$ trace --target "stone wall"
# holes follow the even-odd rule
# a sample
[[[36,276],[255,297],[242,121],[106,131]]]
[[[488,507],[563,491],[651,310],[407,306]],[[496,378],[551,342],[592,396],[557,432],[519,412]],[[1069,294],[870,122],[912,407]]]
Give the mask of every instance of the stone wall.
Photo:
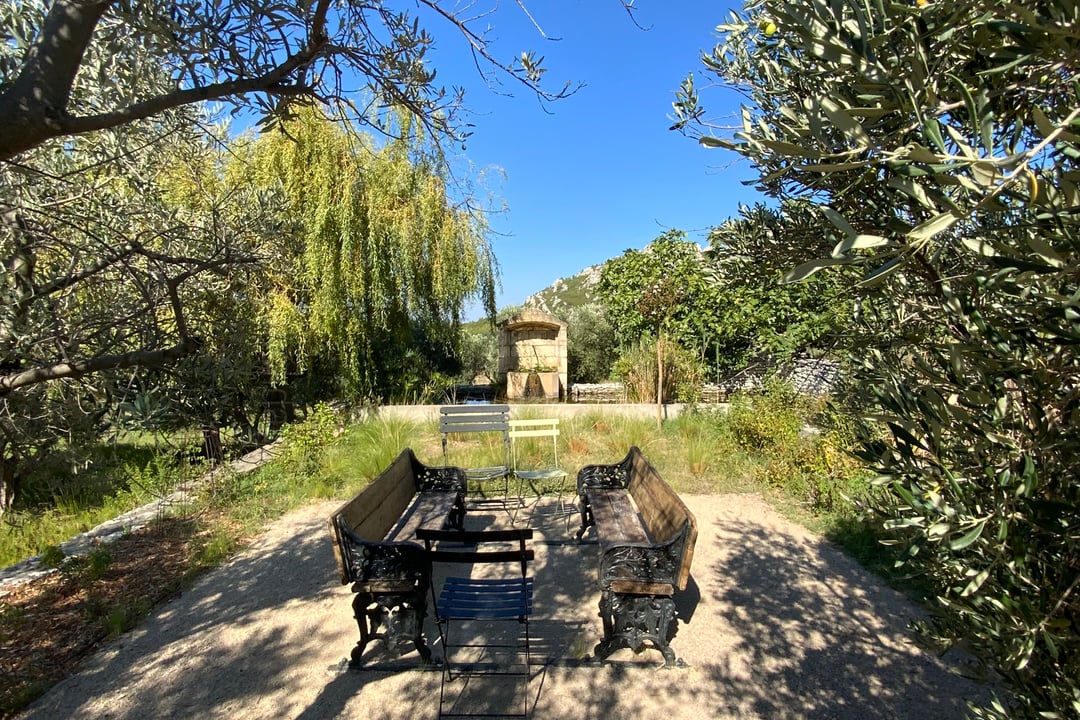
[[[839,365],[834,361],[815,359],[798,359],[791,363],[776,367],[766,362],[753,365],[719,383],[706,383],[702,385],[698,401],[702,403],[725,403],[734,392],[755,392],[761,390],[768,375],[775,370],[779,379],[790,384],[794,390],[802,394],[818,396],[828,394],[838,379]],[[568,397],[572,402],[589,403],[624,403],[629,401],[627,393],[622,383],[585,384],[577,383],[570,386]]]

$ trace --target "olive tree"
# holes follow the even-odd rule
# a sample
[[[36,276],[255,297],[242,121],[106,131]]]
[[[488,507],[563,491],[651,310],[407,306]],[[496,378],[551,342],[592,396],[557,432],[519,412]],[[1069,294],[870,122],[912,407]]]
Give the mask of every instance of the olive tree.
[[[777,199],[801,198],[819,205],[820,231],[831,239],[828,254],[807,246],[787,279],[798,280],[832,267],[858,268],[868,298],[861,379],[868,410],[888,430],[885,439],[868,438],[861,455],[877,472],[888,499],[881,507],[910,567],[930,579],[943,613],[926,629],[945,641],[962,641],[1008,680],[1015,695],[979,712],[998,716],[1075,717],[1080,714],[1080,448],[1074,428],[1080,403],[1080,250],[1078,229],[1080,142],[1080,34],[1076,4],[1059,0],[1026,4],[987,0],[899,3],[764,0],[749,6],[720,27],[720,43],[703,57],[705,74],[744,94],[741,121],[726,129],[711,121],[692,78],[685,82],[676,104],[676,124],[708,146],[726,148],[754,161],[760,189]]]
[[[222,329],[207,324],[198,308],[202,298],[229,296],[232,272],[254,265],[253,244],[254,214],[246,211],[243,218],[221,214],[188,216],[165,200],[165,177],[169,167],[186,159],[188,151],[202,152],[203,141],[188,134],[192,118],[168,116],[73,141],[62,151],[37,149],[25,154],[26,163],[0,165],[0,203],[5,211],[0,229],[0,255],[3,259],[0,287],[6,301],[0,307],[0,456],[3,472],[0,511],[13,502],[20,483],[19,466],[61,444],[69,453],[111,421],[119,404],[129,399],[135,369],[170,365],[204,347]]]
[[[549,91],[542,83],[542,59],[529,49],[508,57],[497,57],[489,45],[490,16],[496,9],[450,7],[438,0],[420,0],[411,13],[407,3],[316,0],[267,3],[256,0],[32,0],[0,7],[0,26],[5,52],[0,52],[0,160],[11,158],[50,139],[121,126],[178,107],[219,100],[257,112],[266,120],[288,116],[292,108],[317,101],[339,109],[343,114],[377,124],[383,109],[405,108],[436,131],[460,138],[464,133],[457,121],[461,95],[436,85],[436,72],[426,56],[435,39],[418,20],[442,24],[458,35],[489,83],[518,82],[545,99],[559,99],[577,88],[568,83]],[[163,70],[172,80],[167,87],[148,87],[139,76]],[[103,102],[88,106],[78,100],[86,85],[100,89]],[[151,63],[133,64],[149,55]]]
[[[608,319],[603,306],[598,303],[590,303],[567,309],[565,316],[567,327],[567,359],[569,382],[574,383],[598,383],[606,381],[610,378],[612,367],[617,357],[616,341],[614,327]]]

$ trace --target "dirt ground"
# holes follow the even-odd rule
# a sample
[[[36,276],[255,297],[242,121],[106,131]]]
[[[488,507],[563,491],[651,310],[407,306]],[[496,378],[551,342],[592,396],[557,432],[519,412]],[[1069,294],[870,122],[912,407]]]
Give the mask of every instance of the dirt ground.
[[[904,718],[961,718],[967,701],[988,698],[990,688],[965,676],[966,664],[934,656],[915,645],[907,624],[921,615],[919,609],[823,539],[779,516],[756,495],[685,496],[698,521],[699,533],[689,589],[677,598],[681,623],[672,645],[684,666],[663,670],[660,653],[620,650],[601,666],[586,661],[601,633],[596,582],[597,546],[573,543],[564,521],[536,518],[536,610],[532,632],[540,664],[534,665],[529,691],[533,718]],[[339,586],[325,520],[338,504],[322,502],[283,517],[243,553],[158,609],[137,629],[105,647],[38,700],[21,718],[61,718],[399,718],[406,720],[437,717],[441,672],[420,667],[415,653],[394,660],[368,649],[369,670],[346,670],[344,662],[358,637],[348,586]],[[427,635],[439,657],[436,628],[429,618]]]

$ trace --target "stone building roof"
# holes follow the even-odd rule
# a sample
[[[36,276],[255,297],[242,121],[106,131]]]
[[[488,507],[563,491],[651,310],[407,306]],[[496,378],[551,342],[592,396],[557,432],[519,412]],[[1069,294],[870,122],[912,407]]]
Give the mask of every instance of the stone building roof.
[[[499,323],[500,330],[511,331],[531,325],[541,325],[556,331],[567,327],[567,323],[553,315],[536,309],[528,308]]]

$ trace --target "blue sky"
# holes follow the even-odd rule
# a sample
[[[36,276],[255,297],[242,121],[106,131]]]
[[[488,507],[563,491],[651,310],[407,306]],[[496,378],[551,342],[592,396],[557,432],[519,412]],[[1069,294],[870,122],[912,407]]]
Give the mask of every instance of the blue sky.
[[[432,56],[441,84],[466,86],[466,102],[474,128],[464,153],[477,168],[500,167],[506,178],[489,177],[489,188],[507,203],[508,211],[493,218],[494,246],[501,268],[503,285],[497,305],[518,304],[556,279],[618,255],[628,248],[640,249],[668,228],[678,228],[703,244],[708,228],[735,214],[740,203],[753,203],[763,198],[740,182],[753,176],[750,167],[725,151],[705,149],[689,138],[668,130],[675,91],[687,73],[694,72],[700,86],[708,81],[700,72],[700,52],[715,45],[715,27],[727,18],[729,5],[704,1],[639,0],[637,28],[616,0],[548,0],[528,3],[528,9],[547,35],[562,39],[547,42],[515,3],[505,1],[491,19],[494,54],[506,60],[529,48],[545,57],[546,81],[552,89],[568,79],[586,84],[576,95],[544,106],[524,87],[505,82],[501,90],[514,92],[510,98],[487,89],[454,29],[431,22],[429,28],[437,41]],[[703,96],[712,118],[738,112],[738,96],[716,88]],[[480,311],[472,309],[467,319],[475,319]]]

